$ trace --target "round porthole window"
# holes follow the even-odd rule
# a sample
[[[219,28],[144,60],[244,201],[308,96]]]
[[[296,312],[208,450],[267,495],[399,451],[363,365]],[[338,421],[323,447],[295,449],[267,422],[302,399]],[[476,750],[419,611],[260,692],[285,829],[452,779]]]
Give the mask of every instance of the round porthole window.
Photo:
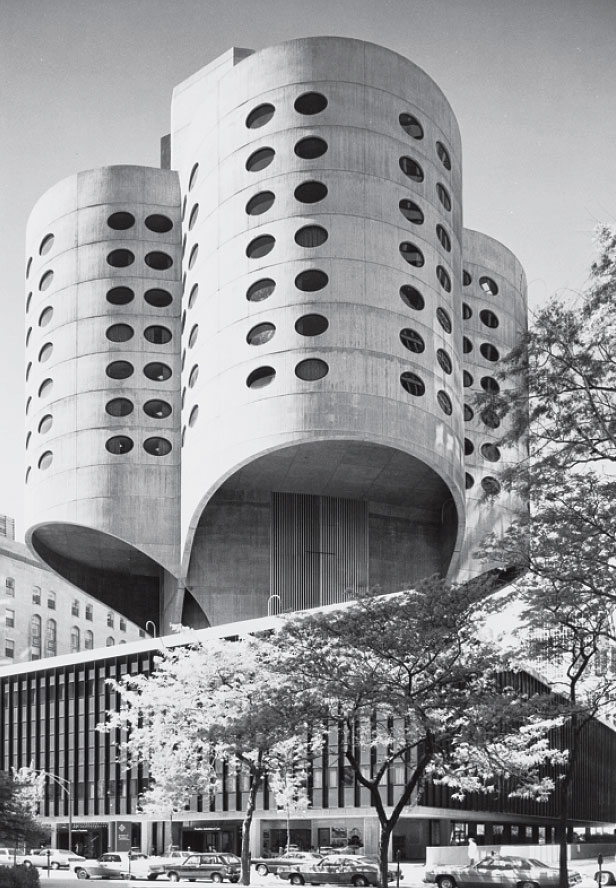
[[[173,264],[173,260],[171,256],[166,253],[159,251],[154,251],[146,254],[144,262],[150,267],[156,270],[168,270]]]
[[[114,455],[120,455],[128,453],[133,449],[134,445],[133,441],[130,437],[122,435],[114,436],[107,440],[105,446],[108,452]]]
[[[275,200],[275,196],[273,192],[269,191],[263,191],[253,196],[248,202],[246,206],[246,213],[249,215],[260,215],[270,209]]]
[[[309,204],[313,204],[322,200],[327,196],[328,192],[327,186],[318,181],[308,181],[298,185],[294,192],[295,199],[303,203]]]
[[[146,365],[143,370],[145,376],[154,381],[164,381],[170,378],[172,374],[172,369],[165,364],[158,362],[153,362]]]
[[[197,180],[199,168],[199,164],[195,163],[192,168],[190,173],[188,185],[188,189],[190,192],[193,188]]]
[[[487,376],[483,376],[480,381],[481,386],[487,393],[495,394],[500,392],[500,386],[497,380],[493,377]]]
[[[423,396],[425,392],[425,385],[422,379],[416,374],[409,371],[404,371],[400,377],[400,381],[403,388],[410,394],[416,397]]]
[[[169,454],[172,448],[171,444],[167,439],[160,437],[152,437],[145,440],[143,445],[144,449],[148,454],[159,457]]]
[[[115,324],[109,327],[106,331],[106,337],[113,342],[125,342],[130,340],[134,334],[133,328],[129,325],[119,323],[121,324]]]
[[[452,333],[452,324],[451,319],[447,311],[443,308],[439,306],[436,311],[436,316],[439,323],[443,329],[447,333]]]
[[[275,112],[275,109],[273,105],[269,103],[263,103],[252,110],[246,119],[246,127],[252,129],[260,128],[269,122],[272,118]]]
[[[329,368],[325,361],[318,359],[308,359],[298,363],[295,369],[295,375],[300,379],[306,381],[316,381],[321,379],[328,374]]]
[[[134,371],[133,365],[127,361],[116,361],[109,364],[106,369],[107,376],[114,379],[126,379],[132,375]]]
[[[451,159],[449,153],[443,144],[439,140],[436,143],[437,154],[442,163],[445,168],[449,171],[451,170]]]
[[[167,290],[155,288],[147,290],[144,294],[144,300],[150,305],[157,308],[163,308],[169,306],[172,302],[172,295]]]
[[[451,359],[447,353],[442,349],[438,349],[436,353],[438,363],[445,373],[449,375],[452,373],[452,364]]]
[[[399,247],[400,253],[407,263],[415,267],[422,267],[425,261],[423,254],[419,248],[416,245],[409,242],[402,242]]]
[[[484,292],[488,295],[492,296],[496,296],[499,292],[498,287],[494,280],[486,276],[482,276],[479,280],[480,286]]]
[[[295,241],[300,247],[309,248],[318,247],[327,241],[328,237],[328,233],[326,229],[320,226],[314,225],[310,225],[302,228],[297,231],[295,235]]]
[[[443,412],[447,415],[452,415],[452,404],[451,400],[447,394],[443,391],[439,390],[437,394],[437,400]]]
[[[400,296],[403,302],[410,308],[417,311],[423,310],[425,306],[425,301],[421,293],[415,288],[409,285],[403,285],[400,289]]]
[[[40,456],[38,463],[38,467],[40,470],[44,470],[48,469],[51,465],[53,461],[53,453],[50,451],[46,451]]]
[[[266,168],[266,167],[270,165],[275,155],[275,150],[269,147],[264,147],[252,153],[246,162],[246,167],[247,171],[256,172]]]
[[[302,159],[315,159],[323,155],[328,149],[328,145],[322,138],[314,137],[306,137],[297,142],[294,149],[296,155]]]
[[[402,199],[399,203],[399,208],[402,214],[406,219],[414,224],[423,224],[424,220],[424,214],[420,207],[412,201],[407,199]]]
[[[299,273],[295,279],[295,286],[300,290],[306,292],[314,292],[322,289],[328,284],[329,279],[326,273],[319,270],[312,269]]]
[[[321,112],[327,107],[328,101],[326,97],[322,94],[317,92],[307,92],[300,96],[295,100],[294,107],[297,112],[304,115],[314,115]]]
[[[134,298],[134,294],[133,290],[127,287],[115,287],[107,291],[106,298],[109,303],[115,305],[122,305],[129,304]]]
[[[276,375],[274,368],[268,366],[264,366],[256,369],[249,374],[246,383],[247,387],[253,389],[265,387],[272,382]]]
[[[276,329],[275,325],[271,323],[261,323],[252,328],[247,335],[246,340],[249,345],[256,346],[262,345],[271,340],[275,333]]]
[[[170,218],[162,214],[152,214],[146,217],[145,222],[145,226],[151,231],[157,233],[168,233],[173,227],[173,223]]]
[[[126,398],[120,397],[119,398],[115,398],[107,402],[105,410],[108,414],[115,417],[123,417],[131,414],[134,409],[133,402]]]
[[[53,270],[47,270],[42,276],[39,282],[39,290],[44,291],[48,289],[51,285],[53,281],[54,275]]]
[[[414,116],[409,113],[404,112],[399,115],[399,124],[408,135],[417,140],[421,140],[424,136],[424,132],[423,128],[415,116]]]
[[[483,324],[487,327],[493,329],[497,328],[499,325],[499,321],[497,315],[493,311],[486,309],[480,310],[480,319]]]
[[[449,275],[445,269],[440,265],[438,265],[436,271],[437,277],[439,282],[441,286],[446,292],[450,292],[452,287],[451,282]]]
[[[115,230],[126,230],[135,225],[135,216],[129,212],[123,211],[119,211],[112,214],[108,217],[107,223],[109,227]]]
[[[275,238],[270,235],[262,235],[252,240],[248,245],[246,249],[246,253],[247,257],[252,259],[261,258],[271,252],[275,244]]]
[[[400,339],[405,348],[414,353],[422,353],[425,349],[425,343],[421,335],[416,331],[409,328],[406,328],[400,331]]]
[[[39,353],[38,358],[39,363],[43,363],[49,360],[53,352],[53,344],[49,342],[44,344]]]
[[[500,449],[495,444],[491,443],[486,443],[481,446],[481,453],[483,457],[487,460],[492,462],[496,462],[500,460],[501,456]]]
[[[146,415],[157,419],[167,418],[172,412],[172,406],[167,402],[160,399],[150,399],[144,403],[143,410]]]
[[[493,496],[498,494],[501,490],[501,486],[497,479],[490,476],[486,476],[481,480],[481,485],[486,494]]]
[[[159,325],[153,325],[146,328],[145,327],[144,334],[145,339],[150,343],[159,345],[166,344],[172,340],[172,332],[166,327]]]
[[[437,183],[436,190],[437,188],[437,194],[441,203],[446,210],[449,211],[451,210],[451,199],[449,194],[447,190],[441,183]]]
[[[266,300],[274,292],[276,285],[272,279],[267,278],[263,279],[260,279],[252,284],[248,289],[246,295],[246,300],[253,302],[258,302]]]
[[[495,362],[499,360],[500,355],[498,349],[493,345],[489,343],[482,343],[480,346],[480,351],[483,357],[487,360],[491,362]]]
[[[327,318],[319,314],[308,314],[299,318],[295,323],[295,329],[298,334],[305,336],[316,336],[321,334],[327,330],[329,325]]]
[[[135,256],[130,250],[124,249],[117,249],[110,252],[107,257],[107,263],[114,267],[126,267],[132,264],[135,260]]]
[[[50,414],[45,414],[41,419],[38,426],[38,430],[39,434],[44,434],[48,432],[51,428],[53,424],[53,416]]]
[[[199,406],[195,405],[191,410],[189,417],[188,424],[191,428],[195,425],[197,421],[199,413]]]
[[[420,165],[413,159],[407,156],[402,156],[399,161],[400,168],[404,174],[412,180],[419,183],[423,182],[424,174]]]
[[[49,253],[54,245],[55,238],[54,234],[50,233],[43,238],[40,245],[39,250],[39,255],[43,256]]]
[[[49,306],[44,309],[39,318],[38,323],[40,327],[45,327],[51,322],[54,312],[53,307]]]

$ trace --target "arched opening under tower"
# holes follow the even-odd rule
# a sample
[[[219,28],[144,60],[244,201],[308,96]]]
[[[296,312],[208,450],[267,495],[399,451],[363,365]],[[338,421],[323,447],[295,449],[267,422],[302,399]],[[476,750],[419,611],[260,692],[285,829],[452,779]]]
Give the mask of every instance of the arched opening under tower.
[[[212,625],[350,600],[368,588],[389,592],[411,586],[424,576],[448,574],[459,531],[458,513],[450,488],[432,468],[410,454],[381,445],[357,441],[329,441],[292,445],[253,460],[227,479],[203,509],[194,535],[186,584]]]
[[[136,548],[121,540],[97,530],[83,526],[64,523],[53,523],[37,527],[31,532],[30,543],[37,555],[55,572],[105,605],[121,614],[131,621],[144,628],[148,619],[158,625],[162,590],[165,572],[159,564]]]

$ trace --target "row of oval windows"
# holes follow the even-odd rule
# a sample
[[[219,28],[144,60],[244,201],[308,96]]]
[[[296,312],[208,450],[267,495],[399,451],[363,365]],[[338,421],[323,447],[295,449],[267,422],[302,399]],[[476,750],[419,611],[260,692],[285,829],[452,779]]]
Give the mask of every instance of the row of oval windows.
[[[114,230],[126,230],[134,226],[136,221],[135,217],[132,213],[125,211],[119,211],[111,214],[107,220],[107,225]],[[162,214],[150,214],[145,219],[144,225],[150,230],[155,233],[165,233],[169,231],[173,228],[173,223],[170,218]],[[43,238],[39,246],[38,252],[40,256],[45,256],[50,252],[55,242],[55,235],[52,233],[47,233]],[[29,276],[33,260],[31,256],[26,263],[26,280]]]
[[[160,362],[153,362],[148,364],[143,368],[143,372],[146,377],[153,381],[165,381],[172,376],[172,369],[165,364]],[[130,377],[134,372],[134,367],[130,362],[121,360],[112,362],[106,367],[106,374],[109,378],[116,379],[125,379]],[[49,397],[53,389],[53,379],[47,378],[40,384],[37,395],[41,398]],[[28,414],[32,399],[30,396],[26,403],[26,414]]]
[[[135,259],[135,255],[131,250],[124,248],[120,248],[111,251],[106,257],[106,261],[110,266],[120,268],[127,267],[134,263]],[[144,257],[145,264],[155,270],[163,271],[169,269],[173,264],[173,258],[168,254],[161,251],[152,251]],[[55,276],[53,269],[48,269],[42,276],[39,282],[38,287],[39,291],[44,292],[51,286]]]
[[[158,436],[147,438],[143,443],[143,448],[149,455],[160,457],[168,455],[172,449],[172,444],[168,439]],[[128,453],[134,448],[134,442],[130,437],[123,435],[110,437],[105,443],[105,447],[108,452],[117,455]],[[54,456],[52,450],[47,450],[40,457],[37,464],[40,470],[46,470],[52,465]]]
[[[304,115],[312,115],[322,112],[328,106],[328,100],[323,94],[315,92],[309,92],[301,95],[294,103],[294,107],[297,112]],[[253,109],[248,115],[245,122],[248,129],[255,129],[263,127],[273,118],[276,108],[270,103],[262,103]],[[399,113],[398,121],[402,129],[415,140],[423,140],[425,134],[423,126],[415,116],[407,112]],[[445,168],[451,171],[451,156],[441,140],[435,142],[437,155]]]
[[[144,413],[149,417],[159,419],[168,417],[172,412],[172,405],[161,399],[150,399],[144,403],[142,408]],[[108,401],[105,408],[106,412],[111,416],[118,417],[123,417],[131,414],[134,410],[134,406],[133,402],[126,398],[120,397]],[[43,416],[38,424],[37,430],[39,434],[45,434],[51,430],[54,420],[52,413],[48,413]]]
[[[501,489],[501,485],[497,479],[491,476],[485,476],[481,481],[481,486],[486,494],[493,496],[497,496]],[[465,475],[465,486],[467,490],[471,489],[475,484],[475,480],[471,474],[467,472]]]
[[[501,458],[501,452],[499,447],[493,443],[484,443],[480,448],[480,453],[483,458],[491,462],[498,462]],[[468,438],[464,438],[464,452],[465,456],[469,456],[474,453],[475,448],[472,442]]]
[[[147,327],[144,331],[144,338],[150,343],[159,345],[168,343],[172,338],[172,333],[168,328],[158,325],[154,325]],[[135,330],[128,324],[119,323],[110,326],[106,331],[106,337],[113,342],[126,342],[133,338]],[[38,355],[38,361],[41,363],[46,362],[51,356],[53,352],[53,343],[47,342],[41,348]],[[27,380],[32,365],[30,361],[26,374]],[[26,345],[28,345],[29,337],[27,337]]]
[[[173,298],[172,294],[168,291],[160,288],[150,288],[144,292],[143,297],[146,303],[151,306],[157,308],[165,308],[172,304]],[[107,291],[106,298],[109,303],[115,305],[126,305],[133,301],[135,297],[135,293],[131,288],[124,286],[116,286]],[[51,320],[53,316],[53,307],[47,306],[41,313],[39,317],[38,325],[42,327],[46,326]],[[29,311],[32,294],[30,291],[26,301],[26,312]]]

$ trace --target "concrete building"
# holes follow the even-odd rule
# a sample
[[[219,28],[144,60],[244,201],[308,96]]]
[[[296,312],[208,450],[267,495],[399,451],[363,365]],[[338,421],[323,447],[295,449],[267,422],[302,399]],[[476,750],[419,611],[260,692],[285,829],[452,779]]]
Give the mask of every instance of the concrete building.
[[[498,486],[494,472],[517,454],[499,451],[495,416],[472,407],[474,392],[495,389],[498,360],[526,329],[525,273],[510,251],[489,237],[463,228],[461,143],[455,116],[438,86],[411,62],[381,47],[346,38],[309,38],[255,52],[233,49],[175,88],[171,132],[163,141],[166,169],[114,167],[80,173],[49,189],[33,210],[27,233],[27,542],[54,571],[142,626],[150,618],[164,632],[174,623],[199,627],[348,599],[367,586],[394,591],[434,572],[465,580],[489,568],[472,555],[485,530],[503,530],[513,505],[506,494],[484,501]]]
[[[26,275],[26,509],[28,546],[54,573],[143,628],[152,620],[162,635],[177,622],[210,633],[288,611],[345,601],[364,589],[399,590],[434,572],[464,582],[495,567],[473,555],[485,531],[503,532],[519,504],[500,488],[495,474],[519,452],[499,450],[498,418],[475,405],[476,393],[498,391],[497,363],[526,330],[526,288],[523,267],[503,244],[463,226],[461,141],[455,116],[440,88],[412,62],[386,49],[352,39],[319,36],[257,51],[232,49],[178,86],[173,94],[170,134],[162,139],[162,169],[121,165],[79,173],[55,185],[38,202],[28,223]],[[28,762],[71,781],[73,796],[49,793],[44,814],[63,832],[69,809],[95,851],[120,842],[168,842],[163,823],[144,825],[136,811],[142,775],[121,773],[109,735],[96,735],[93,728],[112,701],[104,679],[151,668],[156,647],[143,645],[0,671],[6,718],[0,740],[4,768]],[[366,799],[339,763],[331,765],[331,799],[317,793],[300,841],[322,845],[358,830],[372,842],[375,824]],[[185,812],[183,833],[191,847],[222,846],[223,833],[235,849],[244,787],[230,779],[213,809]],[[460,810],[446,798],[435,799],[397,837],[408,856],[432,841],[445,841]],[[548,813],[503,808],[467,816],[489,837],[515,826],[541,841],[553,827]],[[274,847],[285,826],[262,798],[255,849]],[[604,811],[580,809],[580,817],[602,822]],[[18,712],[30,712],[21,730]]]
[[[10,530],[11,536],[0,533],[0,594],[3,607],[0,613],[0,664],[17,663],[134,641],[145,635],[144,630],[53,573],[50,569],[31,553],[23,543],[16,542],[12,537],[12,519],[0,515],[0,528],[4,525]]]

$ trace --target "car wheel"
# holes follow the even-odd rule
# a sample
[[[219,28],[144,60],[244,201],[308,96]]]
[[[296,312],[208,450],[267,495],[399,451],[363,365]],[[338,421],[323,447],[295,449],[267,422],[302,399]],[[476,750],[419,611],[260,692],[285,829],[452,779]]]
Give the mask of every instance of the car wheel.
[[[539,888],[539,887],[536,882],[530,881],[524,881],[520,883],[519,888]]]
[[[223,881],[223,877],[220,873],[216,872],[215,872],[211,874],[211,878],[212,882],[216,883],[220,883]]]
[[[167,873],[168,879],[169,881],[174,882],[178,882],[179,880],[179,876],[177,872],[172,871]]]
[[[266,876],[269,872],[269,869],[267,865],[263,864],[259,864],[256,868],[257,873],[262,876]]]
[[[60,868],[60,864],[56,861],[55,861],[50,864],[50,868],[53,870],[57,870]]]
[[[456,888],[456,882],[454,878],[450,876],[442,876],[437,879],[437,883],[440,888]]]
[[[365,888],[369,883],[367,879],[363,876],[359,875],[352,878],[352,885],[356,888]]]
[[[27,860],[25,860],[23,864],[23,866],[27,868],[31,868],[33,864],[32,863],[31,861]]]
[[[85,869],[79,868],[75,870],[75,874],[78,879],[87,879],[89,878],[89,874]]]
[[[608,870],[603,870],[600,872],[596,872],[594,876],[594,880],[599,884],[608,885],[612,885],[616,884],[616,880],[613,873]]]
[[[292,885],[304,885],[304,879],[301,875],[296,873],[291,875],[289,880]]]

